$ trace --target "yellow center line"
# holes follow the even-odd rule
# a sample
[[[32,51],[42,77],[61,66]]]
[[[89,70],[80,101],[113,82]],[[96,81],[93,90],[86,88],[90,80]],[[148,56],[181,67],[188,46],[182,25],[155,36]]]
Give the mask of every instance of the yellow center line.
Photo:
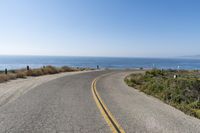
[[[123,129],[116,120],[105,104],[101,98],[97,90],[96,86],[97,80],[101,77],[103,77],[101,76],[93,80],[91,87],[94,100],[95,100],[96,104],[105,120],[109,126],[112,132],[115,133],[125,133],[125,131]],[[102,75],[104,76],[106,75]]]

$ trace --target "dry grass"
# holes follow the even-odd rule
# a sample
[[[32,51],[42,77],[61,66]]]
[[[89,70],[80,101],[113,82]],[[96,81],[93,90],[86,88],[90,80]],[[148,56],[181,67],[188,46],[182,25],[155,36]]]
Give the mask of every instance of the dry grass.
[[[7,81],[8,81],[9,77],[8,79],[8,75],[2,74],[0,74],[0,83]]]
[[[65,66],[60,68],[51,66],[46,66],[41,68],[28,70],[28,71],[24,69],[18,70],[12,70],[7,73],[9,74],[4,74],[2,71],[0,74],[0,83],[19,78],[25,78],[29,76],[40,76],[44,75],[53,74],[64,72],[80,71],[84,70],[82,69],[77,69]]]
[[[17,74],[9,73],[7,76],[9,80],[13,80],[17,78],[18,78]]]

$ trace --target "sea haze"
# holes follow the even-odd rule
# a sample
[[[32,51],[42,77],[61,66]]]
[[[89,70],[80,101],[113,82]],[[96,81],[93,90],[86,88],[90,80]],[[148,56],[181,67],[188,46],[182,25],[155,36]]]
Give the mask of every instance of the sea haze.
[[[147,68],[153,68],[153,67],[165,69],[178,69],[176,68],[185,69],[200,69],[200,59],[170,59],[162,58],[164,59],[156,58],[122,58],[101,57],[79,57],[49,56],[0,56],[0,70],[4,70],[5,68],[10,69],[19,69],[24,68],[28,65],[32,68],[36,68],[48,65],[58,66],[62,66],[83,67],[87,67],[94,68],[98,65],[102,68],[114,68],[118,69],[127,68],[138,68],[142,67]]]

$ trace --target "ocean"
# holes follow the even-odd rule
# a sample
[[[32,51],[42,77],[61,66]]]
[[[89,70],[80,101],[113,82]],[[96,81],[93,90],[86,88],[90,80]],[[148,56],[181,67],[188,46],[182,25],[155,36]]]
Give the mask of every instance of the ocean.
[[[40,67],[49,65],[61,67],[60,66],[82,67],[96,68],[97,64],[98,65],[102,68],[126,69],[131,68],[139,68],[141,67],[146,68],[150,68],[171,69],[185,69],[189,70],[194,69],[200,69],[200,59],[170,59],[162,58],[164,59],[158,58],[121,58],[101,57],[79,57],[49,56],[0,56],[0,70],[4,70],[6,67],[8,70],[13,69],[19,69],[24,68],[28,65],[32,68],[38,68]]]

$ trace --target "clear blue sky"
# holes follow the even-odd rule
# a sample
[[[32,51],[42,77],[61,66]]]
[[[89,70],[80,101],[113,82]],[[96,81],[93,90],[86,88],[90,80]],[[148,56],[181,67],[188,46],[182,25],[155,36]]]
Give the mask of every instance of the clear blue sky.
[[[106,56],[139,57],[173,57],[185,55],[195,55],[200,54],[200,0],[0,0],[0,54],[7,55],[11,54],[18,55],[56,55],[79,56]]]

